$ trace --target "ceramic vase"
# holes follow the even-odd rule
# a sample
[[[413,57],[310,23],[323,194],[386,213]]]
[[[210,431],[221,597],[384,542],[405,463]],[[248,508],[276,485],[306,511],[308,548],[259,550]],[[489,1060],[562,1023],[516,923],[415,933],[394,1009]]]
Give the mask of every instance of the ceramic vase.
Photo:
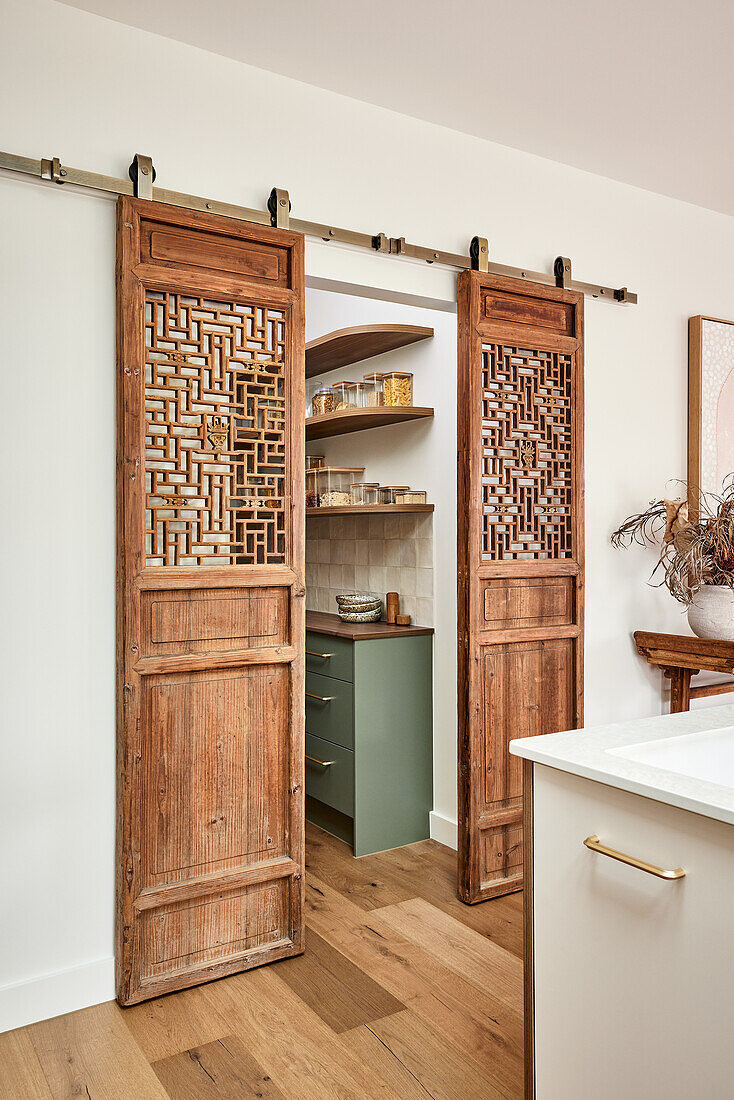
[[[711,585],[703,585],[696,594],[687,612],[689,624],[692,630],[698,637],[725,641],[734,641],[734,590],[727,586]]]

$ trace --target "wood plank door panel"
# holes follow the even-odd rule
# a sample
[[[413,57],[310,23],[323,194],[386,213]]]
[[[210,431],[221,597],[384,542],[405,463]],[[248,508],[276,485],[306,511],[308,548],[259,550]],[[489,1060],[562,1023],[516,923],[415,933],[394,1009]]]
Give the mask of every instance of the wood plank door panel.
[[[573,292],[467,271],[458,276],[458,561],[459,897],[470,903],[522,888],[522,793],[520,764],[508,752],[509,740],[581,726],[583,721],[583,297]]]
[[[116,960],[118,1001],[126,1005],[303,951],[304,456],[304,352],[303,239],[299,235],[122,197],[118,206],[118,851]]]

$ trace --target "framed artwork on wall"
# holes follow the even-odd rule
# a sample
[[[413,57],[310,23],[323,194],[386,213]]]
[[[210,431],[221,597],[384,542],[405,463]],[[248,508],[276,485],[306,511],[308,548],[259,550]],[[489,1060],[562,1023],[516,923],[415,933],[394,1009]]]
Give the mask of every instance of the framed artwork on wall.
[[[719,493],[727,476],[734,472],[734,322],[699,315],[689,318],[688,458],[689,513],[695,517],[699,491]]]

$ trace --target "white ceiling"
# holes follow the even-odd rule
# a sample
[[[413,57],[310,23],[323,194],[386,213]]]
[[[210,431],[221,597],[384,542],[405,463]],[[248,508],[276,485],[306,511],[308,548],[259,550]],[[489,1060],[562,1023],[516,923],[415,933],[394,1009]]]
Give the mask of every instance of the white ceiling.
[[[590,0],[381,0],[157,0],[61,0],[76,7],[364,101],[723,212],[734,215],[734,152],[732,144],[734,5],[730,0],[613,0],[604,4]]]

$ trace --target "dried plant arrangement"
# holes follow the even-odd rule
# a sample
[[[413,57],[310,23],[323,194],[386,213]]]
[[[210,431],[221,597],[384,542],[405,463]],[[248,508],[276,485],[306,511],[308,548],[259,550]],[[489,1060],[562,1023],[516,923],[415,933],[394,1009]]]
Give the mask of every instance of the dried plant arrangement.
[[[698,505],[698,518],[694,521],[689,520],[689,506],[686,500],[653,500],[644,512],[630,516],[611,535],[612,545],[618,548],[632,545],[661,544],[660,556],[651,577],[662,571],[663,576],[658,585],[665,585],[675,599],[686,606],[690,606],[699,590],[706,585],[725,586],[734,589],[734,475],[730,475],[720,495],[701,493]]]

